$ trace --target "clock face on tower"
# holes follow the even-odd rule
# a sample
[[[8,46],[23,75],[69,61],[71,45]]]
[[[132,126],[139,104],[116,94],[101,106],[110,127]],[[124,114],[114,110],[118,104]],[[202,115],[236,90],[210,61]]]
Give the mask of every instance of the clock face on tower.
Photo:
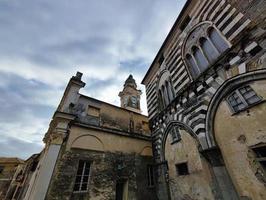
[[[132,106],[136,108],[137,106],[137,97],[133,96],[132,95],[131,100]]]

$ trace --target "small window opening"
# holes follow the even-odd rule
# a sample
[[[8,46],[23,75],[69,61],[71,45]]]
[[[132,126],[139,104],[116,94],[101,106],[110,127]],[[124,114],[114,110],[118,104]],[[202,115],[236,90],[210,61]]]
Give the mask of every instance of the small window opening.
[[[153,187],[154,185],[154,170],[152,165],[148,165],[147,168],[148,182],[148,187]]]
[[[84,161],[80,160],[78,166],[77,174],[76,176],[74,188],[74,192],[84,192],[88,190],[88,186],[90,170],[90,162],[86,161]]]
[[[256,161],[260,163],[265,172],[266,172],[266,146],[260,146],[252,148],[256,156]]]
[[[187,175],[189,174],[188,167],[187,163],[179,163],[181,164],[176,164],[176,172],[178,176]]]
[[[4,169],[4,166],[0,166],[0,175],[3,171]]]
[[[161,54],[159,61],[158,61],[160,65],[162,64],[164,60],[164,56],[162,55]]]

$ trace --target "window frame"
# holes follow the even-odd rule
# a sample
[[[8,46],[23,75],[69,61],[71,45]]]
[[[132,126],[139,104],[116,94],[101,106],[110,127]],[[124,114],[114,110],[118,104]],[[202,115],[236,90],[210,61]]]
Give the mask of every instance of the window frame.
[[[154,174],[155,176],[154,172],[154,168],[153,165],[149,164],[147,166],[147,173],[148,187],[151,188],[155,187],[155,181],[154,176],[155,178]]]
[[[266,144],[259,144],[257,145],[256,145],[252,147],[251,146],[252,153],[253,151],[255,161],[258,163],[261,169],[262,175],[263,173],[265,177],[266,174],[266,165],[264,164],[262,164],[262,162],[266,162],[266,156],[260,155],[258,153],[258,149],[261,148],[266,148]]]
[[[89,188],[89,184],[91,173],[91,168],[92,162],[87,160],[79,160],[77,169],[75,178],[74,182],[73,193],[84,193],[88,192]],[[86,186],[86,190],[82,190],[82,186],[84,183],[84,176],[88,176],[87,184]],[[83,164],[82,170],[82,174],[80,175],[78,174],[78,170],[81,162],[85,162]],[[85,171],[87,163],[88,165],[89,163],[89,171],[88,175],[85,175]],[[79,184],[79,190],[75,190],[75,185],[78,184]],[[81,181],[79,182],[77,182],[77,177],[80,176],[81,176]]]
[[[262,97],[258,95],[257,94],[255,90],[249,85],[246,85],[242,86],[238,88],[233,91],[226,97],[226,101],[230,109],[234,116],[236,114],[244,111],[251,108],[252,107],[259,104],[264,101]],[[243,95],[244,94],[241,94],[240,90],[246,87],[250,87],[251,89],[259,99],[258,101],[253,103],[249,104]],[[241,101],[245,106],[244,108],[237,111],[235,110],[231,104],[229,98],[235,93],[236,93],[238,97],[239,97]]]

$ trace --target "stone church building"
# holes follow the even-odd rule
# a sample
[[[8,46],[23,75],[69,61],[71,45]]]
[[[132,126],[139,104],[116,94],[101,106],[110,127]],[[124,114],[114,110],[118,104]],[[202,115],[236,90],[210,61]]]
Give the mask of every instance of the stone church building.
[[[148,117],[141,114],[140,107],[140,92],[131,74],[125,82],[123,89],[119,94],[122,106],[118,107],[84,95],[78,91],[85,86],[80,72],[71,78],[44,137],[45,147],[41,153],[30,158],[19,169],[20,178],[11,185],[14,189],[7,199],[39,200],[71,200],[217,200],[266,200],[266,194],[266,26],[266,0],[187,0],[185,5],[153,61],[142,81],[146,88]]]

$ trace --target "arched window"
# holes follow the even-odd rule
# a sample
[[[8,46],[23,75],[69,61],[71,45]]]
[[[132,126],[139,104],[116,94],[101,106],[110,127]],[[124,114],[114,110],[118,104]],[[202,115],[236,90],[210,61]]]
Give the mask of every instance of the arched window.
[[[194,59],[193,59],[191,55],[187,54],[187,55],[186,57],[189,65],[190,71],[192,75],[192,77],[197,77],[200,73],[199,68],[198,70],[197,64],[196,64]]]
[[[207,69],[210,65],[215,63],[219,57],[223,53],[230,47],[230,44],[225,38],[219,30],[215,28],[211,22],[201,22],[193,28],[191,32],[188,35],[185,42],[183,43],[182,52],[183,57],[185,60],[192,77],[196,78]]]
[[[214,62],[218,57],[219,56],[219,52],[215,48],[211,42],[205,38],[201,38],[200,40],[200,44],[202,49],[210,63]]]
[[[160,109],[162,110],[166,107],[172,102],[175,97],[175,94],[174,89],[172,85],[171,79],[170,72],[166,70],[164,70],[164,71],[161,75],[160,79],[158,83],[158,104],[160,105]]]
[[[194,47],[193,52],[193,54],[197,63],[198,67],[200,72],[203,72],[208,66],[209,65],[208,61],[203,53],[198,47]]]
[[[209,33],[209,37],[211,41],[220,53],[222,53],[229,48],[229,45],[228,44],[222,36],[223,35],[219,34],[217,30],[213,28],[210,28]]]
[[[168,94],[167,92],[167,89],[163,84],[162,88],[164,100],[166,107],[169,103]]]

